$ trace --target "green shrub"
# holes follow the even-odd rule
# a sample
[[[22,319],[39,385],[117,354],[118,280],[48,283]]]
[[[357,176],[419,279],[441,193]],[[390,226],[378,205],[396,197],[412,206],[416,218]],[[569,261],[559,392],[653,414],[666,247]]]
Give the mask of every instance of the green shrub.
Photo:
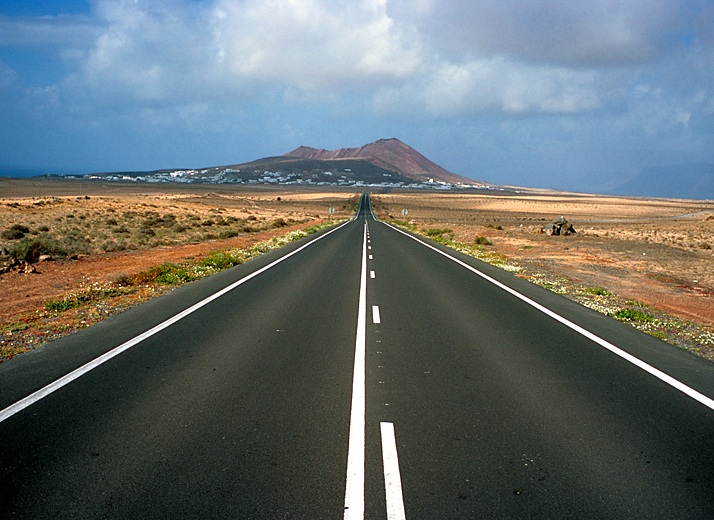
[[[84,290],[77,292],[73,292],[58,300],[51,300],[45,303],[46,310],[61,312],[71,309],[80,307],[91,302],[103,300],[107,298],[118,296],[124,293],[121,289],[113,287],[105,287],[93,285]]]
[[[82,304],[78,300],[67,298],[59,300],[52,300],[45,303],[45,308],[50,311],[63,312],[72,308],[77,308]]]
[[[21,224],[14,224],[8,229],[19,231],[25,233],[29,233],[30,229],[26,226]]]
[[[493,245],[491,241],[487,238],[487,237],[479,236],[475,238],[474,243],[478,245]]]
[[[200,265],[217,269],[226,269],[242,263],[241,258],[228,252],[215,251],[206,256],[200,263]]]
[[[39,238],[37,239],[24,239],[17,243],[10,251],[10,256],[20,261],[26,261],[32,263],[38,262],[40,256],[44,254],[55,256],[66,256],[70,253],[55,240],[47,238]]]
[[[17,230],[7,229],[8,230],[3,230],[1,234],[0,235],[2,239],[9,240],[17,240],[22,238],[26,235],[22,232]]]
[[[239,235],[240,234],[237,230],[229,229],[230,230],[223,231],[217,236],[221,239],[226,239],[233,238]]]
[[[649,323],[655,321],[655,317],[652,315],[636,309],[627,308],[623,308],[615,312],[613,316],[618,319],[623,320],[637,322],[645,322]]]
[[[197,279],[195,275],[191,273],[184,267],[171,263],[168,262],[155,266],[134,276],[133,280],[135,284],[157,283],[165,285],[173,285],[193,281]]]
[[[586,292],[593,295],[602,296],[607,296],[611,295],[611,293],[605,289],[601,287],[592,287],[590,288],[586,288],[585,291]]]
[[[426,234],[428,237],[437,238],[441,237],[446,234],[453,234],[453,230],[449,228],[433,228],[426,230]]]
[[[18,240],[23,238],[26,234],[30,232],[29,227],[19,224],[13,224],[9,229],[5,230],[1,233],[2,238],[8,240]]]

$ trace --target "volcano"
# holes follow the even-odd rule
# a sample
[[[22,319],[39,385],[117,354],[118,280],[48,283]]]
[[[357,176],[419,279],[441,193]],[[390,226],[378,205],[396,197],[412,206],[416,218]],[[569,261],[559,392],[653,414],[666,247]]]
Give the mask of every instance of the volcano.
[[[398,139],[393,138],[381,139],[358,148],[343,148],[332,150],[318,149],[302,146],[281,156],[299,159],[327,161],[362,160],[385,170],[390,171],[417,183],[433,181],[454,184],[474,184],[474,180],[453,173],[434,163],[418,152]]]

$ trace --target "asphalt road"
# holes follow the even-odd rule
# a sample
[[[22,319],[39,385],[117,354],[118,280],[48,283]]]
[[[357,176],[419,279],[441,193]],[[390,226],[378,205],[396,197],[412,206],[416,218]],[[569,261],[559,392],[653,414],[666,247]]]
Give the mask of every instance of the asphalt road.
[[[365,197],[355,220],[181,289],[0,366],[0,518],[668,518],[714,518],[714,365],[483,263],[406,234],[373,219]]]

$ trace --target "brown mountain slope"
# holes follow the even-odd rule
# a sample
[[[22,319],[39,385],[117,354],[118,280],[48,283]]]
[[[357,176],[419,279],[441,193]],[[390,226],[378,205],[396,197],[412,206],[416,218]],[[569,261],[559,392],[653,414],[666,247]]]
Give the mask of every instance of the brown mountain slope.
[[[353,159],[358,158],[367,160],[380,167],[391,171],[395,171],[404,176],[419,182],[424,182],[430,179],[455,184],[472,184],[478,181],[461,176],[448,171],[434,163],[406,144],[395,138],[382,139],[358,148],[342,148],[335,150],[329,150],[317,149],[303,146],[283,155],[296,158],[326,160]]]

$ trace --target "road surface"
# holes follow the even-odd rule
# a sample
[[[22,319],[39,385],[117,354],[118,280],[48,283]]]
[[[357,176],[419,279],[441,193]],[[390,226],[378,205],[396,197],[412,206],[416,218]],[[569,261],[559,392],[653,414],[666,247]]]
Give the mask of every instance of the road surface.
[[[366,195],[354,220],[226,271],[0,365],[0,518],[644,518],[714,518],[714,365],[499,270],[374,220]]]

